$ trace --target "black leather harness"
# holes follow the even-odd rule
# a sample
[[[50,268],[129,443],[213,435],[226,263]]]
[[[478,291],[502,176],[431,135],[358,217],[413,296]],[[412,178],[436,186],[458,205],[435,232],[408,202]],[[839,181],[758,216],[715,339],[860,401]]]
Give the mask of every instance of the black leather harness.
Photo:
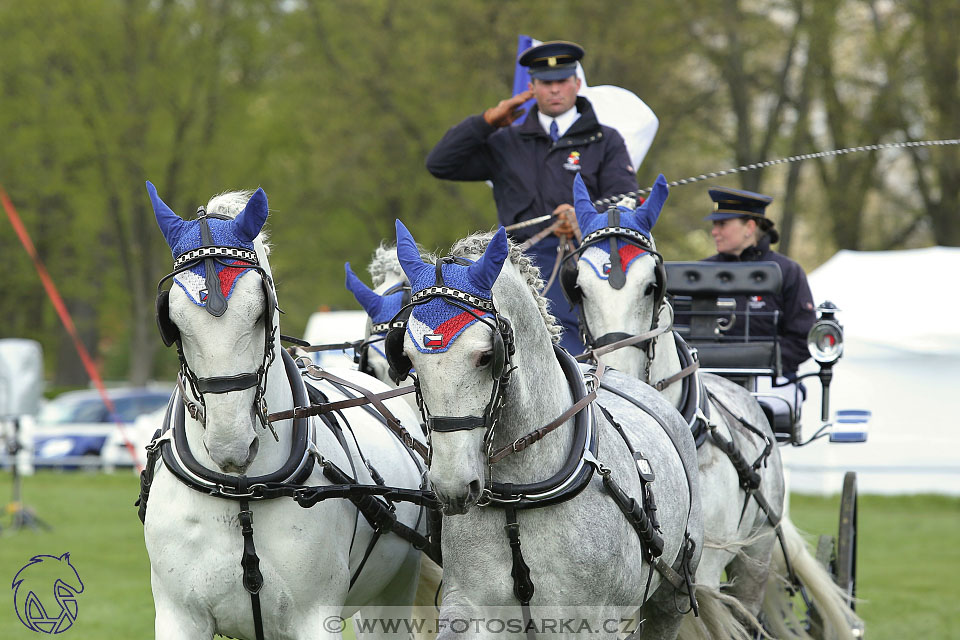
[[[385,486],[376,471],[369,467],[376,484],[358,484],[355,471],[351,476],[319,452],[307,417],[294,417],[290,454],[280,469],[264,475],[252,477],[227,475],[202,466],[193,455],[186,440],[184,406],[178,389],[169,400],[162,430],[158,430],[149,445],[146,465],[140,476],[140,493],[137,502],[139,519],[145,524],[149,496],[158,463],[161,459],[170,473],[189,488],[207,495],[238,501],[241,532],[244,542],[241,563],[244,587],[250,594],[257,640],[264,639],[259,594],[263,581],[253,537],[253,520],[249,502],[289,497],[306,509],[326,499],[341,498],[350,500],[375,532],[358,568],[350,580],[353,585],[379,537],[392,531],[440,564],[436,546],[427,537],[398,520],[393,506],[394,502],[410,502],[424,509],[436,510],[440,505],[431,491]],[[297,364],[286,351],[280,350],[296,407],[310,406],[307,390]],[[352,466],[352,457],[339,425],[329,415],[320,415],[321,422],[334,434]],[[303,485],[318,463],[330,484],[317,486]]]

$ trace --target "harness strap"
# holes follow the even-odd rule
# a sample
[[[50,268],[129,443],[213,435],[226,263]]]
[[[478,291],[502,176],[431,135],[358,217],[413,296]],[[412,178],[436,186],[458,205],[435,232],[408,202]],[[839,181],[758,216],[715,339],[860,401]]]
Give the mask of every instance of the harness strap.
[[[512,443],[492,453],[489,457],[489,464],[495,464],[512,453],[521,451],[543,438],[547,434],[558,428],[594,401],[597,396],[597,389],[595,388],[548,424],[525,435],[518,438]],[[604,365],[600,364],[595,377],[598,379],[603,375]]]
[[[145,466],[140,474],[140,490],[138,498],[134,503],[138,508],[138,516],[142,524],[145,524],[145,519],[149,495],[155,473],[155,469],[157,460],[160,455],[159,447],[150,446],[148,449]],[[156,430],[152,439],[151,444],[159,438],[160,434],[160,429]]]
[[[593,348],[576,357],[577,360],[597,359],[601,356],[627,346],[634,346],[640,343],[648,341],[662,334],[672,330],[672,326],[667,325],[662,327],[658,326],[649,331],[626,338],[598,348]]]
[[[271,421],[276,421],[294,418],[303,418],[323,415],[346,409],[371,404],[370,400],[364,396],[332,402],[326,402],[305,407],[296,407],[288,410],[272,413],[268,416]],[[415,386],[411,385],[372,395],[382,401],[414,392]]]
[[[408,387],[381,394],[375,394],[369,390],[357,384],[336,376],[313,365],[307,365],[309,376],[326,380],[354,390],[363,395],[367,403],[373,404],[386,420],[387,427],[396,434],[406,446],[413,449],[426,460],[428,451],[425,445],[415,440],[390,411],[383,402],[384,398],[411,392],[414,387]],[[394,394],[389,396],[385,394]]]
[[[528,640],[535,640],[534,625],[532,625],[529,604],[535,591],[535,586],[530,576],[530,570],[523,558],[519,533],[519,524],[516,510],[513,505],[508,503],[504,508],[506,523],[505,528],[511,549],[512,561],[511,575],[514,582],[514,595],[520,603],[526,634]],[[505,483],[508,491],[512,485]]]
[[[682,369],[678,372],[651,385],[658,391],[662,392],[666,388],[674,383],[683,379],[692,374],[699,369],[699,361],[694,361],[692,364]]]
[[[239,519],[244,543],[241,564],[243,571],[242,583],[245,589],[250,595],[255,632],[257,640],[264,640],[263,626],[259,593],[263,585],[263,577],[259,567],[259,558],[257,554],[253,537],[253,517],[246,497],[239,500]],[[241,492],[246,492],[248,487],[248,481],[245,475],[238,478],[238,487]]]

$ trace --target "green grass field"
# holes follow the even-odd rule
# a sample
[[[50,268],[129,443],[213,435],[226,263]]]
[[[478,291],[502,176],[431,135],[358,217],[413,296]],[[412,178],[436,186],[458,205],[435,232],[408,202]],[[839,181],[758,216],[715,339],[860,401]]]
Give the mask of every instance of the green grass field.
[[[79,613],[76,623],[62,636],[73,640],[153,637],[153,610],[149,579],[149,566],[134,502],[139,487],[132,473],[102,474],[45,472],[23,480],[23,501],[53,527],[52,531],[8,530],[9,514],[0,516],[0,581],[7,590],[18,570],[34,555],[60,555],[67,551],[86,587],[79,599]],[[859,506],[858,594],[864,601],[858,609],[867,622],[867,636],[870,640],[914,638],[937,640],[960,637],[960,499],[931,496],[895,497],[861,496]],[[839,497],[825,498],[796,495],[791,497],[792,520],[803,530],[813,533],[837,533]],[[7,640],[34,638],[38,635],[22,625],[15,614],[12,589],[0,601],[0,638]],[[0,503],[5,503],[11,494],[10,473],[0,473]]]

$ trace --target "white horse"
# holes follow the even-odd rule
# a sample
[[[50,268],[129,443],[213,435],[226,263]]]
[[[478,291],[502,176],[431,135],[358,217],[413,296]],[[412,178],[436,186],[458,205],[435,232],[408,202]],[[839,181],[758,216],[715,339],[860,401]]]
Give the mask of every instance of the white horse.
[[[209,201],[206,217],[184,221],[165,205],[148,182],[148,189],[160,227],[177,260],[173,288],[159,297],[158,317],[165,342],[177,342],[186,379],[168,411],[172,425],[152,446],[164,456],[147,467],[148,493],[141,498],[156,614],[156,638],[210,638],[215,634],[253,640],[257,634],[254,610],[258,608],[266,638],[341,638],[342,622],[360,608],[364,617],[378,617],[389,608],[392,618],[410,608],[417,583],[421,553],[394,533],[376,534],[349,499],[327,499],[305,509],[283,492],[290,486],[329,487],[334,466],[354,482],[371,486],[378,474],[387,486],[420,489],[423,471],[411,453],[364,406],[345,410],[333,420],[304,419],[268,421],[265,414],[308,404],[298,366],[281,350],[273,284],[266,248],[258,234],[268,215],[264,191],[226,193]],[[374,379],[352,370],[335,370],[345,384],[316,383],[331,402],[358,395],[348,389],[353,383],[379,393],[387,388]],[[408,502],[394,502],[399,523],[423,531],[423,509]],[[405,402],[389,401],[390,410],[417,434],[417,419]],[[404,633],[373,633],[373,637],[409,637]],[[254,547],[260,576],[250,556]]]
[[[814,560],[783,513],[784,484],[781,461],[772,431],[760,405],[745,388],[718,376],[697,372],[688,351],[672,330],[672,309],[664,300],[665,277],[651,232],[667,196],[666,182],[661,174],[641,208],[619,207],[601,215],[593,206],[582,181],[575,181],[574,196],[577,219],[584,237],[578,260],[564,269],[563,282],[569,298],[581,305],[581,323],[588,345],[601,348],[600,362],[661,389],[664,397],[694,424],[699,420],[706,436],[698,441],[698,457],[701,480],[705,544],[697,574],[699,594],[719,590],[725,573],[724,596],[717,600],[738,611],[742,619],[753,622],[763,607],[767,628],[786,634],[782,621],[792,616],[783,580],[783,557],[773,525],[781,520],[793,567],[820,612],[837,638],[849,638],[853,613],[822,567]],[[747,465],[740,474],[719,444],[732,442]],[[635,336],[660,332],[655,337],[604,353],[603,346]],[[769,514],[743,488],[748,479],[760,482],[756,490],[768,506]],[[770,559],[775,550],[780,571],[770,575]],[[790,637],[803,637],[802,625],[794,623]],[[720,635],[719,629],[708,629],[712,636]],[[731,638],[729,629],[722,634]]]
[[[451,254],[464,257],[434,265],[422,263],[411,234],[397,221],[398,255],[413,289],[413,309],[406,329],[396,329],[386,338],[386,353],[396,371],[415,366],[431,434],[430,483],[444,507],[442,550],[444,566],[440,637],[530,637],[524,629],[561,637],[616,637],[624,633],[623,623],[643,604],[644,638],[675,638],[682,614],[685,569],[695,570],[702,536],[693,438],[679,414],[651,389],[619,373],[604,375],[597,405],[590,404],[580,368],[566,352],[554,346],[559,330],[537,290],[542,284],[538,271],[516,246],[509,248],[505,233],[474,235],[456,244]],[[654,569],[648,559],[651,555],[659,559],[664,573]],[[644,538],[637,532],[645,523],[654,534]],[[630,510],[636,529],[620,509]],[[654,513],[658,524],[655,530],[647,517]],[[537,436],[527,433],[550,422]],[[644,492],[640,469],[648,482]]]

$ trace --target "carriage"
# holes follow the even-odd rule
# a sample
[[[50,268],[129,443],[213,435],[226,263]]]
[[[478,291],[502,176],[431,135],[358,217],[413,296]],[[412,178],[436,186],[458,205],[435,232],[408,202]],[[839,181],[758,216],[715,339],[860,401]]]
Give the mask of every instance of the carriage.
[[[701,370],[723,376],[748,388],[762,407],[778,441],[783,446],[801,447],[825,436],[833,443],[866,442],[869,410],[838,410],[831,421],[829,392],[834,366],[843,353],[843,330],[836,317],[837,307],[828,300],[817,307],[818,319],[808,334],[807,344],[819,370],[800,374],[789,383],[782,376],[780,342],[776,333],[767,335],[750,327],[777,326],[777,311],[752,310],[751,301],[779,293],[782,283],[780,266],[772,262],[737,263],[665,262],[667,289],[676,313],[674,328],[696,354]],[[815,556],[829,571],[837,585],[851,598],[851,608],[856,594],[857,495],[856,472],[847,472],[842,483],[838,536],[820,535]],[[822,389],[820,427],[807,439],[803,438],[800,407],[806,393],[799,382],[818,378]],[[767,389],[761,387],[762,380],[781,380]],[[815,623],[815,611],[810,622]]]

